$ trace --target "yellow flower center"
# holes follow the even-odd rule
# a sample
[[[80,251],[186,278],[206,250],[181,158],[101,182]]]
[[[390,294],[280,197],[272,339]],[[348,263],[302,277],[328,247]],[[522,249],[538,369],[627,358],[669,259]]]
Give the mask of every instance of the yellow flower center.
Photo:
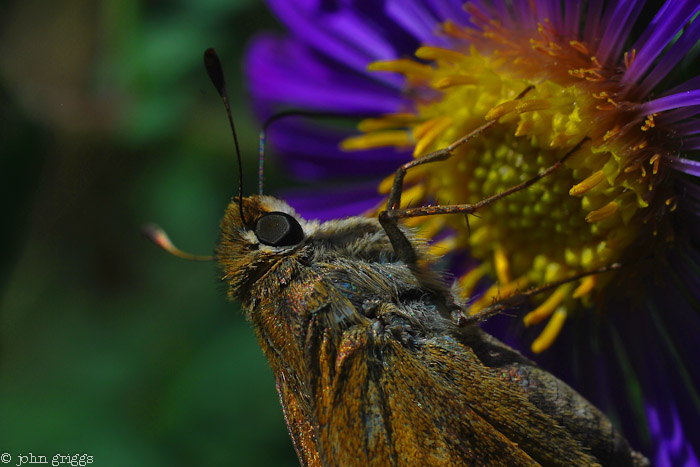
[[[416,96],[413,111],[363,121],[359,127],[366,134],[344,141],[345,149],[358,149],[381,146],[413,146],[415,158],[443,148],[489,120],[498,118],[498,123],[456,150],[448,161],[419,166],[407,175],[403,203],[472,204],[529,179],[552,165],[580,141],[590,138],[558,171],[526,189],[486,207],[466,223],[463,216],[437,216],[419,219],[421,228],[429,237],[448,227],[455,233],[433,246],[440,252],[464,248],[483,263],[459,279],[465,294],[469,295],[485,275],[498,280],[472,307],[473,312],[523,287],[543,285],[628,258],[632,245],[644,247],[646,238],[658,234],[665,211],[673,208],[673,199],[662,189],[659,161],[661,154],[654,144],[654,117],[640,114],[638,103],[625,100],[617,80],[621,70],[601,68],[588,45],[559,36],[546,21],[535,31],[511,31],[489,21],[476,30],[445,23],[442,30],[456,41],[453,49],[421,47],[415,56],[431,65],[406,59],[370,64],[370,70],[399,72],[407,76],[408,94]],[[582,301],[588,304],[611,282],[612,274],[586,277],[575,283],[566,283],[542,299],[538,307],[523,318],[528,326],[548,320],[539,338],[532,343],[533,352],[541,352],[552,344],[567,317]],[[380,184],[381,193],[388,193],[393,175]],[[521,99],[515,98],[529,86],[533,87]]]

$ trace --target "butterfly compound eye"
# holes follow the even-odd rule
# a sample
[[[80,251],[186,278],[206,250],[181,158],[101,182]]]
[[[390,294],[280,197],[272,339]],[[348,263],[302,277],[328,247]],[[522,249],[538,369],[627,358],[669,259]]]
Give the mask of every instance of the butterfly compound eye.
[[[271,212],[265,214],[257,220],[254,230],[255,234],[260,242],[266,245],[273,246],[290,246],[295,245],[304,240],[304,234],[301,226],[296,219],[288,214],[281,212]]]

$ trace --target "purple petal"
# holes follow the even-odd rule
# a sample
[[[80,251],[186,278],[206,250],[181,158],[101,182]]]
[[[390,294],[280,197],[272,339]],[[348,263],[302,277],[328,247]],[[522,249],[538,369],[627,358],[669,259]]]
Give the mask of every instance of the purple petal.
[[[687,107],[700,105],[700,90],[692,90],[670,95],[644,103],[642,107],[642,112],[645,114],[651,114],[677,108]]]
[[[664,113],[656,119],[661,124],[663,124],[670,128],[678,122],[684,121],[700,113],[700,108],[693,106],[668,111]]]
[[[537,13],[541,20],[548,19],[555,29],[557,31],[563,31],[562,22],[561,5],[558,0],[539,0],[538,5],[542,7],[542,11]]]
[[[580,2],[572,2],[570,3],[564,3],[564,18],[563,31],[567,31],[574,37],[578,37],[579,25],[581,20],[580,13],[580,9],[582,5]]]
[[[669,2],[660,10],[647,28],[652,33],[640,40],[634,47],[638,52],[635,60],[626,71],[621,81],[622,85],[628,85],[637,81],[643,76],[662,51],[683,27],[690,18],[695,15],[700,8],[696,1],[688,1],[681,5],[674,5],[672,9]],[[668,55],[657,65],[657,70],[663,65],[661,73],[657,72],[651,80],[660,79],[681,59],[683,55],[697,41],[699,28],[697,24],[691,30],[685,32],[690,37],[683,38],[675,43]],[[692,39],[692,44],[684,43]]]
[[[668,111],[662,114],[658,119],[659,122],[669,126],[675,125],[678,122],[683,121],[699,113],[700,113],[700,109],[691,106]],[[676,94],[681,94],[690,91],[694,91],[700,89],[700,76],[696,76],[670,89],[661,94],[662,97],[670,96]]]
[[[666,165],[676,170],[698,177],[700,177],[700,162],[692,160],[682,158],[674,157],[667,157],[663,159],[665,164]]]
[[[442,37],[436,35],[439,28],[439,19],[431,12],[426,7],[423,1],[417,0],[387,0],[385,3],[386,14],[424,44],[435,45],[448,45],[449,41]]]
[[[352,184],[346,187],[327,189],[314,188],[313,192],[301,189],[284,191],[281,195],[304,219],[317,219],[322,221],[360,215],[380,205],[384,197],[377,192],[377,183]]]
[[[691,90],[700,89],[700,76],[696,76],[668,90],[661,94],[661,96],[665,96]]]
[[[635,44],[630,50],[635,48],[638,50],[649,38],[653,33],[656,26],[658,22],[663,20],[663,15],[672,7],[672,3],[676,0],[666,0],[665,2],[656,13],[654,17],[650,23],[646,25],[645,29],[641,33],[636,39]]]
[[[460,0],[426,0],[426,3],[428,3],[436,13],[441,22],[449,19],[450,20],[460,25],[465,26],[469,24],[469,17],[462,7],[464,2]]]
[[[602,64],[614,64],[618,57],[627,37],[628,37],[633,25],[642,9],[645,3],[632,0],[622,0],[616,4],[613,4],[614,8],[611,13],[608,22],[603,26],[605,29],[596,56]]]
[[[674,139],[677,148],[682,151],[689,151],[696,150],[700,149],[700,137],[687,137],[689,138]]]
[[[629,369],[636,376],[646,408],[647,422],[651,437],[654,442],[654,460],[670,459],[672,465],[684,465],[685,460],[695,457],[692,446],[697,443],[700,432],[700,417],[693,399],[697,397],[694,387],[699,376],[697,359],[693,357],[697,352],[697,337],[693,331],[697,328],[698,319],[691,307],[669,275],[661,277],[649,278],[649,282],[652,301],[631,310],[634,314],[626,313],[615,313],[613,317],[619,334],[618,352],[629,351],[628,361]],[[626,432],[631,433],[631,427],[627,426]],[[668,327],[669,323],[675,323],[675,327]],[[683,366],[688,362],[692,366]]]
[[[536,28],[537,19],[534,15],[535,13],[532,9],[529,0],[514,0],[513,5],[510,9],[509,18],[509,23],[513,24],[513,18],[517,18],[517,21],[520,27],[526,30]]]
[[[700,326],[700,318],[687,297],[695,301],[700,294],[700,282],[696,273],[700,259],[694,247],[687,245],[669,256],[670,274],[665,274],[653,287],[652,296],[659,307],[650,308],[652,320],[647,332],[656,334],[661,338],[645,342],[647,357],[637,361],[640,366],[648,364],[647,379],[648,404],[660,408],[662,427],[656,427],[650,423],[653,438],[657,440],[656,455],[657,465],[695,465],[687,462],[698,462],[693,446],[700,446],[700,403],[697,389],[700,384],[700,363],[697,358],[697,330]]]
[[[690,119],[680,122],[673,123],[673,125],[669,128],[672,132],[672,136],[676,137],[681,136],[688,136],[700,133],[700,119]]]
[[[601,33],[600,33],[602,25],[606,23],[601,21],[603,8],[603,0],[591,0],[588,5],[585,22],[585,27],[583,37],[584,40],[595,45],[600,39]]]
[[[253,95],[260,105],[273,102],[278,106],[290,106],[314,109],[335,110],[351,113],[390,113],[406,106],[407,102],[400,94],[398,90],[373,81],[369,77],[342,70],[329,64],[302,43],[289,39],[282,39],[268,35],[259,37],[249,48],[245,66]]]
[[[679,212],[683,213],[683,222],[695,235],[691,238],[700,238],[700,186],[679,176],[675,181],[676,185],[675,192],[679,194]]]
[[[392,147],[358,151],[343,151],[339,146],[341,140],[355,133],[320,127],[313,127],[301,122],[286,121],[277,123],[268,133],[276,151],[284,155],[284,162],[291,174],[298,178],[308,180],[320,180],[343,177],[371,177],[382,178],[394,172],[399,165],[411,159],[411,151],[400,151]]]
[[[364,34],[356,39],[345,37],[336,29],[331,27],[333,17],[341,17],[349,11],[342,10],[336,15],[325,13],[321,7],[316,1],[304,0],[268,0],[270,7],[293,33],[299,39],[303,41],[326,56],[341,63],[358,72],[364,72],[367,64],[380,58],[387,59],[394,58],[397,54],[392,51],[390,56],[379,56],[361,45],[361,37],[367,37],[369,33]],[[378,53],[386,53],[390,48],[387,43],[375,37],[373,42],[380,45]],[[366,29],[366,24],[362,24],[357,19],[347,15],[346,23],[355,22],[353,29]],[[327,22],[331,16],[331,23]]]
[[[700,465],[697,456],[690,447],[684,443],[683,432],[678,412],[675,407],[669,408],[665,406],[663,412],[655,407],[647,407],[647,416],[650,421],[651,435],[657,437],[661,434],[668,436],[670,432],[672,437],[669,441],[662,438],[653,461],[653,465],[658,466],[666,466],[671,467],[679,465],[687,466],[696,466]],[[666,419],[662,421],[662,416]]]
[[[472,0],[470,3],[485,15],[497,20],[503,25],[507,27],[513,27],[513,22],[512,11],[510,7],[507,6],[503,0]]]
[[[643,82],[634,89],[634,95],[639,96],[644,96],[650,93],[653,88],[666,76],[670,73],[677,64],[683,59],[693,46],[697,43],[700,38],[700,21],[693,21],[684,31],[678,41],[674,43],[659,62],[653,66],[652,70],[646,78],[644,78]],[[694,88],[698,88],[696,82]]]
[[[372,24],[361,17],[355,11],[347,11],[334,14],[327,15],[326,24],[348,43],[352,43],[355,47],[359,48],[366,54],[365,67],[367,63],[378,60],[389,60],[397,57],[397,53],[393,45],[386,40]]]

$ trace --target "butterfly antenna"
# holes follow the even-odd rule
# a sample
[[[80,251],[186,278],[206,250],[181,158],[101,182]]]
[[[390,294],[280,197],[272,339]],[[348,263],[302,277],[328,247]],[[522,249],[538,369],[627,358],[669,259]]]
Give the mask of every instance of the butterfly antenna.
[[[225,79],[221,62],[216,51],[212,48],[208,48],[204,54],[204,64],[211,81],[219,94],[225,107],[232,132],[235,145],[239,176],[239,189],[238,196],[240,217],[244,225],[247,225],[243,212],[243,178],[241,153],[228,96]]]
[[[176,247],[171,241],[166,233],[160,227],[155,224],[147,224],[142,229],[142,234],[162,249],[174,256],[184,259],[194,261],[213,261],[215,258],[211,256],[196,255],[185,252]]]
[[[362,112],[358,113],[336,112],[319,110],[297,109],[287,109],[275,113],[266,119],[259,134],[259,144],[258,151],[259,157],[258,178],[259,182],[258,187],[260,196],[263,194],[264,160],[265,148],[268,128],[277,121],[289,117],[298,117],[314,119],[335,120],[353,120],[378,117],[377,113]]]
[[[266,138],[266,131],[267,125],[264,125],[260,132],[259,137],[259,143],[258,152],[259,156],[258,165],[258,194],[263,195],[264,166],[264,158]]]

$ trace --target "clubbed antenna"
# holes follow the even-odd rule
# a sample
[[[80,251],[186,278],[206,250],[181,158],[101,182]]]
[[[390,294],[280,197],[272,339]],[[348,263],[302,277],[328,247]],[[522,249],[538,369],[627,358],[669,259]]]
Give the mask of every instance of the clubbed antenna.
[[[167,252],[177,257],[192,261],[213,261],[215,258],[211,256],[196,255],[185,252],[176,247],[171,241],[166,233],[158,226],[154,224],[147,224],[142,229],[142,234],[145,236],[158,246]]]
[[[223,69],[218,55],[213,48],[208,48],[204,54],[204,64],[211,81],[219,94],[225,107],[232,132],[235,145],[237,161],[238,161],[239,181],[239,190],[238,194],[239,202],[239,211],[241,219],[244,225],[247,225],[243,212],[243,177],[241,153],[229,101]]]

